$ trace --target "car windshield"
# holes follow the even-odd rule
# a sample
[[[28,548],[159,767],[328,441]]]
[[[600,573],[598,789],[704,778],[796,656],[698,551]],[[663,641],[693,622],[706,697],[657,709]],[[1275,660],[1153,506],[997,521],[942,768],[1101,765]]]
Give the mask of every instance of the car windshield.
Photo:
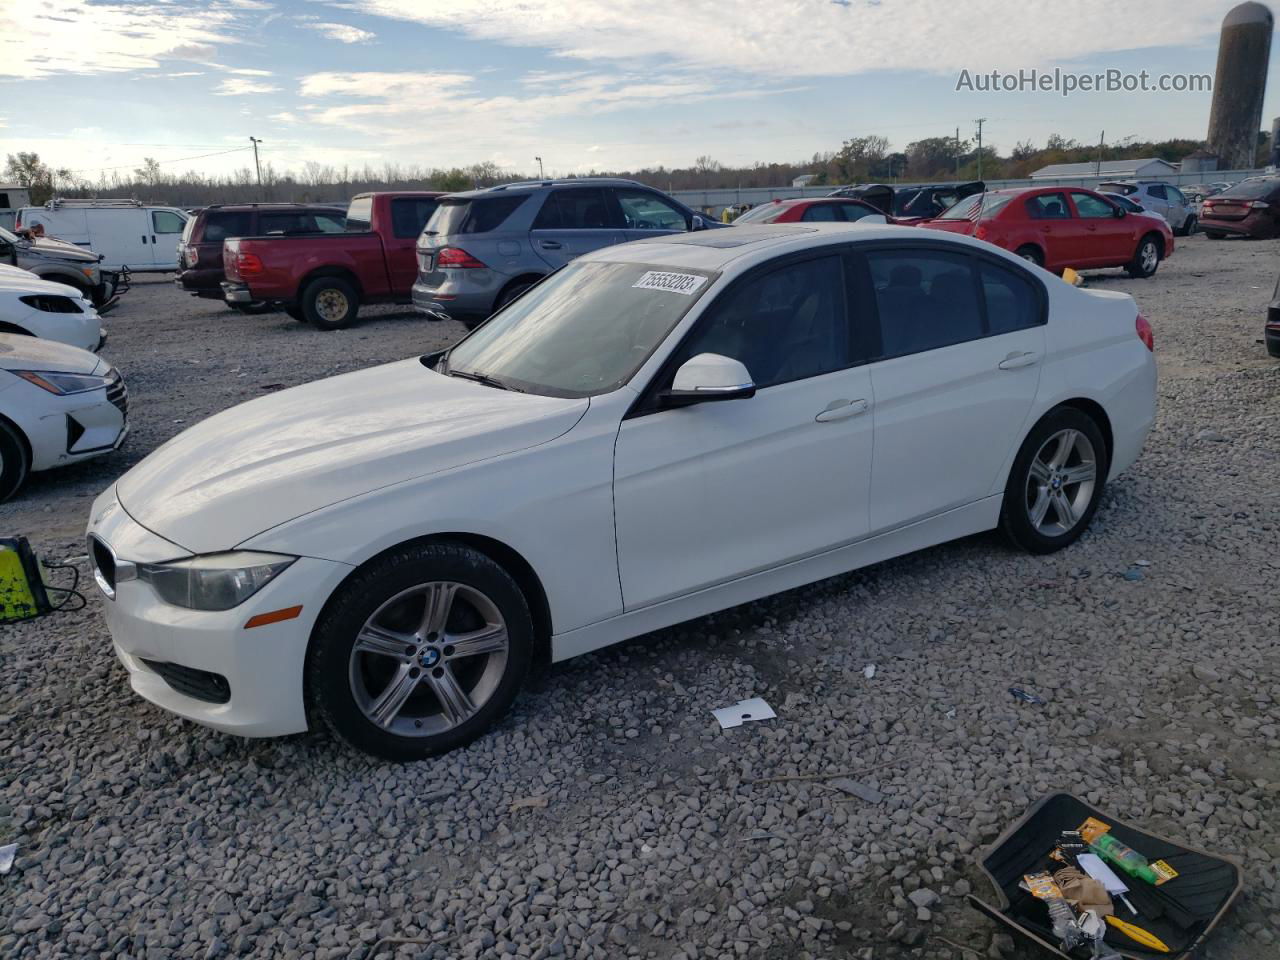
[[[755,207],[738,217],[734,222],[739,224],[750,222],[768,222],[788,208],[786,205],[769,202]]]
[[[589,397],[613,391],[628,381],[711,284],[713,273],[632,263],[575,262],[548,277],[497,314],[449,352],[438,369],[446,374],[482,380],[493,386],[550,396]]]
[[[1219,194],[1218,199],[1228,200],[1233,199],[1246,199],[1250,200],[1259,199],[1267,196],[1280,187],[1280,178],[1266,178],[1268,179],[1246,180],[1237,184]]]

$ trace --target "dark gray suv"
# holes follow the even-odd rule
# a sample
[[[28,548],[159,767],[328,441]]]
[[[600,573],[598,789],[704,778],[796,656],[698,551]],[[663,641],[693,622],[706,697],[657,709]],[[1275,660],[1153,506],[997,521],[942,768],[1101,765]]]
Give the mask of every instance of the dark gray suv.
[[[458,319],[473,327],[575,257],[606,246],[661,235],[723,226],[659,191],[634,181],[608,178],[583,178],[514,183],[446,196],[426,225],[418,241],[419,276],[411,291],[414,307],[433,317]]]

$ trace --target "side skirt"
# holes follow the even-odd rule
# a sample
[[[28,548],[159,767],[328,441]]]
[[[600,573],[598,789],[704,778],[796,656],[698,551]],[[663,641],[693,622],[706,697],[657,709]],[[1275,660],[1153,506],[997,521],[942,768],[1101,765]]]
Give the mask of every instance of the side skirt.
[[[998,525],[1002,495],[997,495],[859,542],[629,612],[552,637],[552,662],[559,662],[652,631],[755,600],[959,538],[993,529]]]

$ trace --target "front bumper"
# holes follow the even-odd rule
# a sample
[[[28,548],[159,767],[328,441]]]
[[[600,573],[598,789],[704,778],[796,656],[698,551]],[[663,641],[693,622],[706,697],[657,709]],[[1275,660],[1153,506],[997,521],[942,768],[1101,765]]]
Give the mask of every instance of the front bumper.
[[[228,303],[245,304],[253,303],[254,299],[249,288],[246,284],[223,281],[220,285],[223,299]]]
[[[302,557],[240,606],[226,611],[193,611],[162,601],[148,583],[135,579],[114,583],[115,597],[102,602],[116,655],[128,672],[131,689],[148,701],[178,715],[223,732],[249,737],[286,735],[307,730],[303,683],[305,660],[311,631],[327,597],[352,569],[344,564]],[[186,552],[138,525],[118,503],[111,489],[95,502],[89,533],[117,553],[120,559],[152,562],[184,556]],[[298,605],[303,609],[297,618],[250,629],[245,626],[252,616]]]

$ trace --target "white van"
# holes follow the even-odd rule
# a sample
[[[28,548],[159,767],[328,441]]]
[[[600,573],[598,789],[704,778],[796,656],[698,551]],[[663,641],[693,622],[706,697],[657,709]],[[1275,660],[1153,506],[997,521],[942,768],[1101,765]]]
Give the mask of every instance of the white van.
[[[17,210],[30,204],[29,189],[20,185],[0,183],[0,226],[10,230],[14,227]]]
[[[149,205],[134,200],[54,200],[41,207],[26,206],[19,209],[16,227],[23,230],[42,224],[47,235],[88,248],[104,257],[101,266],[109,271],[127,268],[130,272],[172,271],[177,269],[177,242],[190,216],[180,208]]]

